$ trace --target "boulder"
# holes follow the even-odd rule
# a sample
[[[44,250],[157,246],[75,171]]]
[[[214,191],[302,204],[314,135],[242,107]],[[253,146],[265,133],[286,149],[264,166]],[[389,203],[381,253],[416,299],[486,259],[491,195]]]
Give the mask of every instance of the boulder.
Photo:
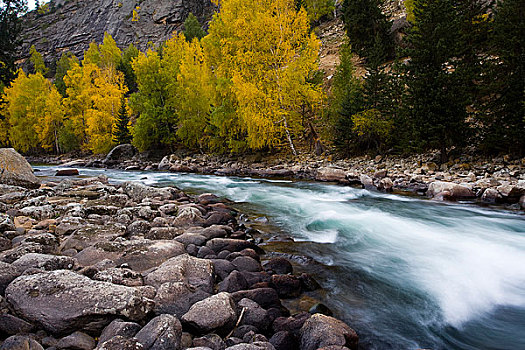
[[[127,322],[120,319],[114,319],[109,325],[105,327],[101,334],[99,338],[99,345],[117,336],[121,336],[127,338],[131,338],[141,330],[141,326],[134,322]]]
[[[15,316],[8,314],[0,315],[0,333],[9,334],[7,335],[26,334],[32,332],[35,328],[33,325]]]
[[[363,174],[359,177],[362,186],[363,188],[368,190],[375,189],[374,182],[373,184],[373,180],[370,176]]]
[[[132,159],[131,158],[135,155],[136,151],[134,147],[130,144],[122,144],[115,147],[108,153],[106,157],[102,162],[107,165],[111,165],[115,164],[120,161]]]
[[[5,290],[10,283],[22,273],[15,267],[10,264],[3,262],[0,261],[0,295],[4,295]]]
[[[265,333],[268,328],[269,328],[271,321],[267,311],[258,304],[250,299],[245,298],[238,302],[239,310],[244,310],[244,314],[242,319],[239,325],[250,325],[256,327],[260,333]]]
[[[108,340],[103,343],[99,343],[97,350],[140,350],[144,349],[143,345],[134,338],[128,338],[121,336],[116,336]]]
[[[305,322],[300,331],[300,346],[301,350],[315,350],[332,345],[345,346],[353,350],[357,350],[358,346],[358,336],[355,331],[343,322],[332,317],[320,314],[315,314]]]
[[[7,231],[11,231],[15,230],[15,226],[10,216],[6,214],[0,213],[0,233]]]
[[[254,301],[264,308],[267,309],[273,307],[280,307],[281,303],[278,295],[276,291],[272,288],[255,288],[255,289],[239,291],[231,294],[233,298],[237,303],[244,298],[250,299]]]
[[[12,148],[0,148],[0,184],[3,184],[17,186],[28,188],[40,188],[40,181],[34,174],[32,168],[23,156],[22,156]]]
[[[271,282],[278,294],[282,298],[293,298],[298,297],[301,293],[301,282],[298,277],[291,275],[279,275],[275,274],[271,276]]]
[[[483,203],[487,203],[491,204],[501,202],[502,198],[502,197],[498,190],[497,190],[493,188],[487,188],[483,193],[481,200]]]
[[[223,250],[227,250],[231,252],[238,252],[243,250],[247,248],[250,248],[254,250],[259,254],[264,254],[264,250],[253,243],[243,240],[224,238],[216,238],[209,240],[206,244],[206,246],[211,249],[215,252],[218,253]]]
[[[475,198],[476,196],[473,191],[469,188],[465,186],[458,184],[450,182],[438,181],[430,183],[427,192],[427,196],[435,198],[449,198],[454,200],[463,199],[468,199]],[[440,194],[446,194],[441,196]]]
[[[91,350],[95,348],[96,343],[94,339],[90,336],[82,332],[77,331],[68,336],[65,337],[59,340],[56,346],[57,349],[74,350]]]
[[[155,307],[154,310],[155,314],[171,314],[180,318],[188,311],[193,304],[209,297],[210,293],[206,292],[187,283],[183,282],[165,282],[158,289],[154,299],[155,303]]]
[[[248,289],[249,285],[244,276],[240,272],[235,270],[230,273],[224,280],[219,283],[218,288],[219,292],[227,292],[231,293],[236,292],[242,290]]]
[[[153,307],[153,301],[143,297],[139,290],[135,288],[120,286],[105,282],[94,281],[86,277],[67,270],[57,270],[53,271],[21,276],[14,280],[6,289],[6,298],[16,313],[31,322],[37,323],[50,332],[56,334],[61,334],[74,330],[99,331],[115,317],[122,316],[132,320],[141,320]]]
[[[322,167],[317,170],[315,177],[315,180],[320,181],[334,182],[345,183],[349,181],[346,178],[346,172],[342,169],[335,168],[331,167]]]
[[[154,318],[135,335],[135,339],[141,344],[145,350],[176,350],[180,349],[182,333],[182,328],[181,324],[177,318],[171,315],[164,314]]]
[[[78,176],[79,174],[79,173],[78,169],[58,169],[55,174],[55,176]]]
[[[126,194],[134,201],[138,203],[142,202],[145,198],[153,199],[168,200],[177,198],[177,190],[170,188],[157,188],[149,186],[144,185],[136,182],[126,182],[121,185],[124,192]]]
[[[193,257],[188,254],[183,254],[168,260],[152,271],[145,276],[144,281],[146,285],[151,285],[158,288],[164,283],[169,282],[184,282],[195,288],[199,288],[209,293],[213,293],[214,279],[214,272],[213,263],[209,260],[201,259]]]
[[[235,304],[229,293],[222,292],[194,304],[187,313],[182,316],[182,322],[199,333],[205,334],[214,331],[216,331],[221,334],[226,334],[233,328],[237,320],[237,312]]]
[[[8,338],[0,345],[0,350],[44,350],[44,348],[35,340],[27,336],[20,335],[16,335]]]
[[[202,225],[205,221],[201,214],[200,210],[192,206],[180,206],[177,215],[171,224],[176,227],[189,227],[197,225]]]
[[[23,272],[29,268],[33,268],[42,269],[47,271],[68,269],[69,270],[73,269],[76,265],[75,259],[70,257],[36,253],[30,253],[21,257],[12,263],[12,266],[16,268],[21,272]]]
[[[266,271],[271,274],[289,274],[293,273],[293,267],[291,263],[286,259],[282,257],[276,257],[268,261],[263,264],[265,271]]]
[[[202,337],[193,339],[193,346],[195,347],[208,348],[212,350],[225,350],[226,346],[224,342],[221,337],[216,334],[209,334]]]

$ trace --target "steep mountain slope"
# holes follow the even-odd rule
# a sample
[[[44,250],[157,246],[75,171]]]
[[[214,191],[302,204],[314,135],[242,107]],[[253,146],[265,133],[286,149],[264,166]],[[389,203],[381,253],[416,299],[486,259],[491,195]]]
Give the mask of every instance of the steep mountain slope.
[[[184,21],[190,12],[197,16],[202,23],[206,23],[211,17],[214,7],[210,0],[100,0],[96,1],[86,0],[52,0],[49,5],[49,12],[40,15],[37,10],[30,13],[24,18],[23,43],[19,50],[22,64],[29,56],[29,49],[33,44],[41,52],[48,64],[59,58],[63,52],[68,50],[80,57],[92,41],[101,42],[105,31],[111,34],[121,49],[132,43],[142,50],[146,49],[150,43],[156,44],[168,39],[174,31],[181,29]]]

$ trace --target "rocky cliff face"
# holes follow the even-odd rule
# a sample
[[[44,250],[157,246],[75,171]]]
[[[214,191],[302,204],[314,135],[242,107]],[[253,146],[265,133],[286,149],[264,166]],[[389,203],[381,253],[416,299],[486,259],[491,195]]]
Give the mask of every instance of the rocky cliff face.
[[[207,23],[213,14],[214,6],[210,0],[52,0],[49,5],[49,12],[41,15],[35,11],[28,14],[24,19],[23,43],[20,49],[20,64],[29,58],[29,49],[33,44],[42,53],[48,65],[61,57],[63,51],[70,51],[81,59],[90,42],[94,41],[98,43],[102,41],[105,31],[111,34],[116,41],[119,47],[123,48],[132,43],[142,50],[146,49],[150,43],[156,44],[169,39],[173,32],[182,29],[184,20],[190,12],[197,16],[202,23]]]

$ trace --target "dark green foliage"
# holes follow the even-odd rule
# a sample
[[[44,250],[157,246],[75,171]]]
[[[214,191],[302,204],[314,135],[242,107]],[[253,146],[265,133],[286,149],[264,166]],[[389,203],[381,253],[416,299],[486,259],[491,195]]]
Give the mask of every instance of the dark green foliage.
[[[353,52],[366,59],[369,66],[376,67],[390,58],[394,57],[394,43],[393,38],[390,32],[391,24],[386,17],[381,11],[380,7],[381,3],[380,0],[345,0],[343,3],[343,17],[345,24],[345,29],[351,43]]]
[[[199,40],[205,36],[206,34],[198,20],[192,13],[189,13],[189,14],[184,23],[184,30],[183,32],[187,41],[191,42],[195,37]]]
[[[21,30],[21,21],[19,17],[27,11],[27,1],[23,0],[0,0],[0,82],[2,82],[4,86],[9,86],[10,81],[14,78],[15,74],[16,49],[20,43],[19,35]]]
[[[414,17],[414,24],[409,33],[407,39],[409,46],[407,54],[410,58],[406,66],[405,83],[407,87],[406,112],[414,126],[414,133],[413,138],[421,149],[436,148],[441,150],[442,162],[446,159],[447,148],[453,146],[460,146],[465,143],[467,130],[466,117],[466,107],[468,102],[460,75],[457,71],[457,58],[460,51],[459,46],[460,18],[457,14],[454,0],[415,0]]]
[[[122,100],[117,119],[113,134],[113,140],[117,145],[131,143],[132,137],[129,129],[129,125],[130,121],[129,114],[127,108],[127,104],[125,99]]]
[[[138,91],[138,88],[135,74],[132,67],[132,63],[133,59],[139,55],[139,50],[131,43],[122,54],[122,58],[118,66],[117,65],[117,70],[121,71],[124,75],[125,83],[128,88],[128,95]]]
[[[523,155],[525,150],[525,7],[522,0],[499,1],[495,11],[493,32],[491,37],[492,45],[492,54],[496,57],[492,62],[486,83],[488,100],[487,108],[482,115],[483,131],[481,135],[483,140],[482,146],[486,152],[507,152]]]
[[[58,92],[64,97],[66,97],[66,86],[64,80],[64,78],[74,62],[79,63],[78,59],[75,55],[68,51],[67,51],[62,54],[61,58],[57,61],[56,66],[56,71],[55,75],[54,84],[56,87]]]

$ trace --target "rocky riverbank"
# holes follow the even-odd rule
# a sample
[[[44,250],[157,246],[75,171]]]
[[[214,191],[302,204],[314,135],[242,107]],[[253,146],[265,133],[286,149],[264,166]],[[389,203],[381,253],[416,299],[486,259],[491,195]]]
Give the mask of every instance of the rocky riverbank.
[[[32,189],[17,186],[13,183],[0,185],[0,349],[153,349],[248,350],[267,349],[357,349],[358,337],[355,331],[344,323],[330,316],[331,312],[321,304],[315,305],[307,312],[293,314],[283,305],[282,300],[297,298],[300,294],[320,287],[309,274],[294,274],[292,263],[281,257],[265,259],[263,250],[254,237],[255,230],[237,222],[238,213],[222,200],[211,193],[193,197],[175,188],[156,188],[130,182],[112,186],[104,176],[93,178],[49,182]],[[3,168],[3,175],[11,170]]]
[[[525,209],[525,158],[513,159],[506,157],[486,159],[470,156],[461,156],[444,164],[438,165],[439,154],[432,153],[406,157],[379,156],[375,158],[361,157],[341,160],[303,155],[290,160],[273,158],[265,158],[258,155],[232,158],[206,155],[167,155],[159,161],[153,161],[143,154],[137,154],[130,145],[120,145],[104,158],[91,157],[82,159],[74,159],[67,157],[34,158],[30,161],[52,164],[61,164],[67,167],[103,167],[133,170],[155,170],[237,176],[273,177],[335,182],[345,185],[359,186],[368,189],[389,192],[395,191],[408,192],[432,198],[436,200],[466,200],[486,204],[498,204],[514,210]]]

